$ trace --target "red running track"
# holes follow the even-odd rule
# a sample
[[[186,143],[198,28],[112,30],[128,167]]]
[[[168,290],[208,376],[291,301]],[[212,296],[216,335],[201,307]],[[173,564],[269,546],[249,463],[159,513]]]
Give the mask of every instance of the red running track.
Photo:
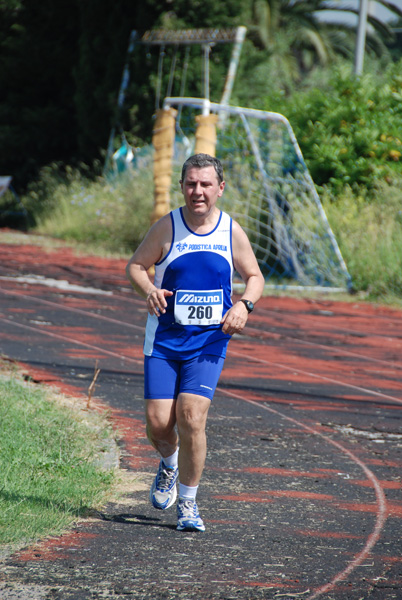
[[[400,526],[402,511],[400,474],[402,434],[400,425],[402,396],[402,312],[389,308],[354,302],[266,297],[258,305],[243,335],[232,340],[217,396],[211,408],[209,444],[210,455],[205,474],[207,489],[217,477],[221,477],[220,494],[212,489],[204,503],[211,505],[205,520],[211,533],[200,549],[215,566],[214,574],[198,569],[198,597],[224,598],[231,593],[240,598],[280,597],[325,598],[399,598],[400,589]],[[0,349],[4,354],[23,363],[35,378],[60,384],[64,389],[85,391],[74,371],[92,372],[95,359],[111,377],[136,375],[134,390],[140,402],[142,366],[141,346],[145,316],[144,303],[130,291],[124,277],[124,261],[79,256],[66,247],[51,252],[30,244],[19,246],[0,243]],[[111,407],[115,423],[123,431],[125,447],[122,465],[149,478],[157,461],[146,443],[141,410],[132,411],[129,402],[114,403],[107,381],[100,386],[103,404]],[[24,569],[38,570],[31,580],[44,585],[55,569],[63,579],[62,553],[46,554],[44,541],[40,569],[29,550],[15,558],[20,576]],[[277,565],[289,563],[286,572],[278,573],[263,551],[245,566],[244,555],[255,547],[255,538],[268,549],[275,536],[284,549],[277,553]],[[156,597],[153,569],[145,569],[129,588],[130,594],[140,598]],[[174,572],[168,589],[192,597],[195,573],[188,564],[189,581]],[[229,564],[219,560],[222,530],[227,532],[228,547],[236,550]],[[85,531],[88,546],[95,552],[107,533],[95,533]],[[266,505],[279,522],[266,531]],[[264,534],[249,533],[256,524],[264,522]],[[172,529],[170,543],[178,554],[177,535]],[[118,586],[104,575],[105,583],[117,594]],[[237,459],[228,456],[228,447],[236,450]],[[9,581],[19,580],[10,566]],[[223,519],[210,518],[218,508]],[[153,539],[148,532],[144,543],[152,545]],[[65,587],[65,599],[71,591],[71,581]],[[75,593],[83,588],[77,579]],[[310,564],[319,564],[314,574]],[[225,507],[230,505],[230,518]]]

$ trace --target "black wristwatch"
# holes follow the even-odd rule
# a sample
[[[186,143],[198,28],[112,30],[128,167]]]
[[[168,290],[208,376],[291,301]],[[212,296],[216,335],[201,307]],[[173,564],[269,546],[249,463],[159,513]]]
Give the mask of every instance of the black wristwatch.
[[[254,304],[251,301],[244,299],[239,300],[244,304],[246,308],[248,313],[250,313],[252,312],[254,308]]]

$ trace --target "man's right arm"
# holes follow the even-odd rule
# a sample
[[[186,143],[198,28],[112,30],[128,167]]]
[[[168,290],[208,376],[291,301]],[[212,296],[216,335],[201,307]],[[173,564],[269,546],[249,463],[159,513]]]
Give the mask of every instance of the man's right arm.
[[[148,312],[157,316],[161,313],[164,313],[167,304],[165,298],[172,295],[173,292],[166,290],[157,288],[149,276],[148,271],[154,264],[161,260],[168,251],[170,247],[172,236],[172,228],[170,215],[166,215],[156,223],[151,228],[137,249],[128,263],[126,269],[127,277],[134,288],[142,297],[146,298]]]

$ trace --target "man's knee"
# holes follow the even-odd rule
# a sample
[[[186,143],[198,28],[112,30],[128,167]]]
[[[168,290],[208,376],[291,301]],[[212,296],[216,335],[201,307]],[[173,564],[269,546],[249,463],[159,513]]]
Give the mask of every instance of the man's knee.
[[[180,432],[187,432],[192,434],[196,434],[205,430],[206,421],[210,402],[207,398],[201,397],[188,398],[187,396],[181,399],[179,395],[179,399],[177,403],[176,412],[177,425]]]
[[[148,438],[153,439],[163,439],[172,432],[175,426],[175,422],[176,420],[174,406],[169,400],[162,400],[154,401],[147,401],[146,410],[146,426]]]

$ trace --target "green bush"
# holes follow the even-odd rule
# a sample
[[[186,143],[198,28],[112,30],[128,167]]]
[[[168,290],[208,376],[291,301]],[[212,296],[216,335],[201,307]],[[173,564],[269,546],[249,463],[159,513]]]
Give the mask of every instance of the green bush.
[[[402,61],[390,66],[381,77],[367,75],[359,79],[353,76],[349,68],[338,68],[330,79],[329,85],[294,94],[288,98],[278,95],[265,98],[265,109],[279,111],[288,118],[295,132],[308,167],[317,186],[327,186],[333,194],[340,194],[345,186],[356,187],[364,185],[371,196],[376,194],[376,186],[379,179],[391,183],[401,171],[402,161],[402,138],[400,126],[402,115]]]
[[[337,196],[335,201],[328,192],[323,196],[324,206],[352,278],[353,285],[356,290],[366,291],[371,299],[386,301],[402,297],[402,175],[399,175],[392,184],[380,181],[373,190],[373,198],[368,199],[365,188],[361,188],[360,194],[356,194],[350,187],[346,187],[342,195]]]
[[[90,179],[80,171],[68,168],[61,170],[59,165],[52,165],[42,170],[40,178],[30,189],[23,202],[36,213],[36,232],[79,243],[113,252],[131,252],[139,243],[148,229],[153,200],[152,170],[146,169],[139,173],[126,171],[117,178],[109,181],[102,177],[95,180]]]

